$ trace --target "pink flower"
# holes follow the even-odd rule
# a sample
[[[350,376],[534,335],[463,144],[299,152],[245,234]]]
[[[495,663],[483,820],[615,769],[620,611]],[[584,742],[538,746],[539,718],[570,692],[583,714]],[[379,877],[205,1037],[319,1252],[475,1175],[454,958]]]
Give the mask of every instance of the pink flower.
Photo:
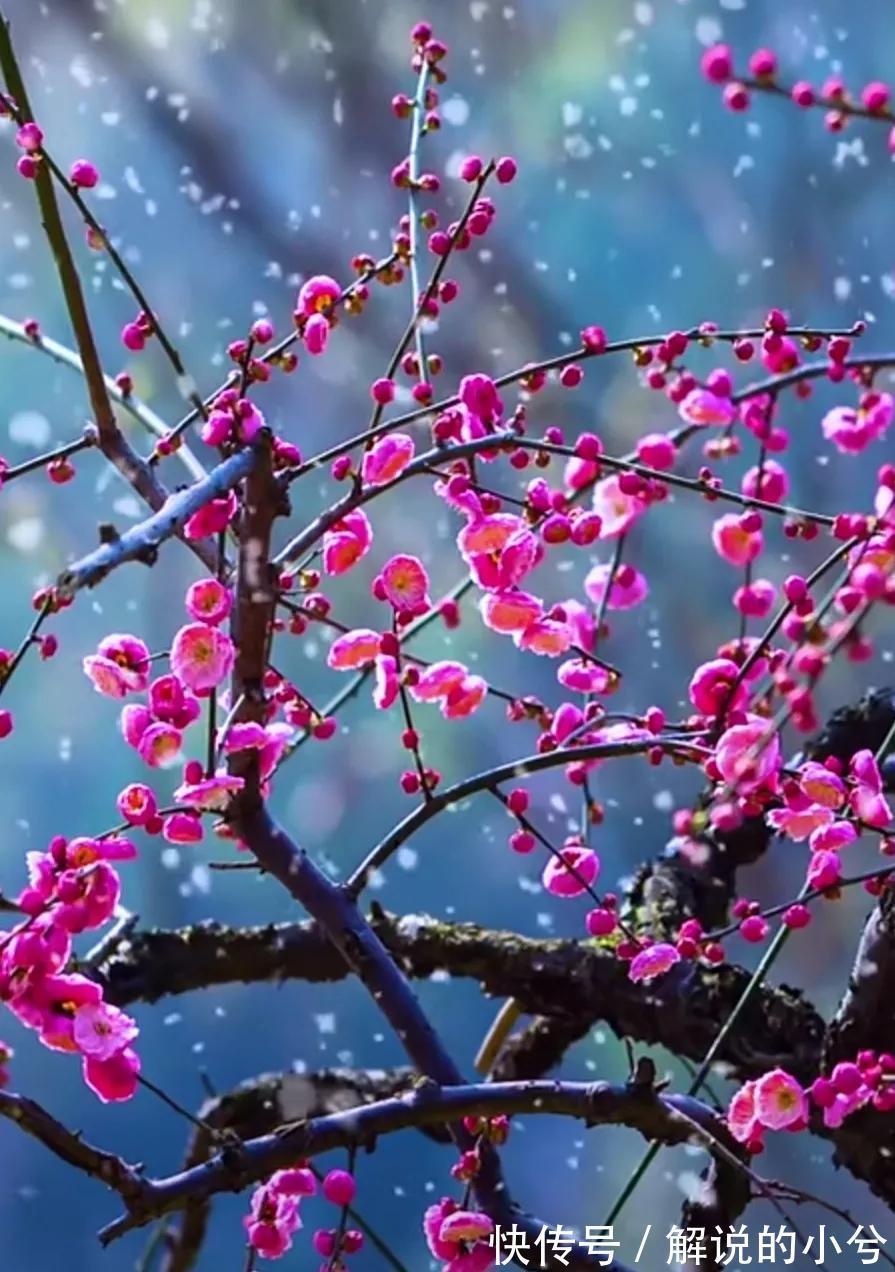
[[[398,675],[396,658],[388,655],[379,655],[375,662],[373,700],[376,707],[381,710],[388,709],[396,700],[400,691],[400,683]]]
[[[466,676],[442,698],[440,706],[443,716],[447,719],[457,719],[469,717],[481,704],[487,695],[487,683],[482,677],[470,674]]]
[[[814,761],[808,761],[800,768],[799,779],[800,788],[809,799],[829,809],[838,809],[844,804],[846,791],[845,785],[840,777],[824,765]]]
[[[761,553],[763,546],[763,538],[760,529],[750,529],[742,517],[735,514],[726,514],[716,519],[712,527],[712,542],[718,555],[731,564],[738,566],[743,566],[755,560]]]
[[[485,1272],[494,1265],[495,1254],[493,1246],[489,1242],[494,1225],[487,1216],[460,1209],[452,1199],[443,1198],[440,1202],[428,1208],[424,1215],[423,1226],[428,1246],[433,1256],[443,1262],[442,1272]]]
[[[755,1099],[755,1081],[749,1081],[734,1094],[729,1105],[727,1116],[727,1123],[731,1133],[738,1142],[743,1143],[754,1141],[761,1132],[761,1127],[756,1116]]]
[[[172,670],[179,680],[190,689],[199,693],[213,689],[223,681],[232,669],[235,657],[235,649],[229,637],[217,628],[201,623],[193,623],[180,628],[173,640],[170,655],[170,663]]]
[[[470,520],[458,536],[458,546],[462,556],[469,565],[477,585],[486,590],[507,590],[516,586],[533,570],[543,556],[543,546],[521,518],[508,513],[498,513]]]
[[[838,407],[831,409],[823,418],[821,426],[824,437],[833,443],[842,454],[859,454],[870,444],[884,435],[892,419],[892,399],[887,395],[881,395],[882,399],[889,398],[873,409]]]
[[[531,624],[522,631],[515,633],[513,638],[518,648],[540,655],[554,657],[562,655],[570,648],[572,641],[572,631],[567,623],[544,617]]]
[[[30,154],[39,150],[43,143],[44,135],[39,125],[34,122],[27,122],[16,131],[16,143],[21,149]]]
[[[636,607],[646,599],[649,590],[646,578],[641,572],[630,566],[622,565],[615,572],[610,586],[607,606],[608,610],[625,610]],[[598,564],[591,569],[584,581],[585,592],[595,607],[599,607],[601,603],[612,573],[612,567],[608,564]]]
[[[810,833],[809,844],[812,851],[824,851],[837,852],[858,839],[858,831],[852,822],[843,820],[833,821],[830,812],[830,821],[822,822]]]
[[[323,562],[325,572],[330,575],[338,575],[344,573],[357,563],[370,549],[373,539],[372,530],[368,520],[360,508],[350,512],[323,535]]]
[[[364,454],[361,471],[363,482],[367,485],[378,487],[396,480],[412,461],[415,451],[414,441],[408,434],[392,433],[381,438]]]
[[[797,842],[803,841],[820,828],[827,826],[833,819],[834,814],[828,809],[804,799],[797,806],[792,802],[785,808],[772,810],[766,816],[766,821],[773,829]]]
[[[77,187],[87,189],[93,188],[98,184],[99,178],[98,170],[90,161],[83,159],[78,159],[71,165],[69,176],[70,181]]]
[[[542,886],[553,895],[568,898],[580,896],[595,882],[600,870],[600,860],[595,851],[581,844],[572,843],[561,849],[558,857],[551,855],[542,873]]]
[[[148,684],[150,670],[149,649],[141,639],[125,634],[112,634],[100,641],[96,655],[87,656],[83,660],[83,668],[99,693],[115,698],[124,698],[128,692],[142,692]]]
[[[143,826],[157,814],[157,802],[153,791],[143,783],[132,783],[124,788],[119,794],[117,800],[117,806],[121,814],[131,825]]]
[[[303,337],[308,352],[313,356],[320,356],[325,350],[328,342],[330,330],[330,324],[327,318],[321,313],[315,313],[308,318],[303,329]]]
[[[737,678],[740,669],[732,660],[718,657],[699,666],[690,682],[689,691],[690,700],[699,712],[705,715],[716,715],[729,701],[731,706],[741,706],[746,694],[745,685],[739,686],[735,695],[731,697],[731,689]]]
[[[495,385],[491,378],[483,374],[473,374],[463,378],[460,383],[458,395],[462,403],[472,415],[487,423],[491,422],[502,413],[503,406]]]
[[[206,578],[194,582],[187,591],[185,599],[186,608],[192,619],[212,625],[217,625],[227,618],[232,610],[233,598],[231,590],[214,578]]]
[[[543,605],[539,598],[523,591],[509,590],[484,593],[479,603],[480,612],[485,625],[495,632],[506,634],[510,634],[523,630],[540,617],[543,611]]]
[[[806,882],[811,888],[824,889],[836,886],[841,876],[842,870],[841,859],[836,851],[820,850],[812,853],[806,876]]]
[[[431,602],[428,595],[429,580],[424,567],[417,557],[404,554],[395,554],[384,566],[379,579],[384,597],[400,615],[411,617],[423,614],[431,608]]]
[[[621,485],[621,479],[617,474],[600,480],[593,489],[593,509],[601,519],[600,540],[613,539],[626,532],[645,511],[648,503],[639,495],[626,494]]]
[[[155,723],[149,725],[142,733],[136,745],[138,752],[145,763],[151,767],[166,768],[171,767],[179,757],[183,740],[181,731],[173,726],[165,723]]]
[[[753,717],[748,723],[734,726],[726,730],[719,740],[715,751],[715,762],[724,781],[738,794],[746,793],[759,787],[773,782],[780,767],[781,755],[779,739],[770,722]]]
[[[737,411],[730,398],[723,397],[707,389],[695,388],[688,393],[679,406],[679,415],[688,423],[698,425],[727,425],[736,419]]]
[[[243,778],[221,772],[196,783],[183,783],[174,793],[174,799],[179,804],[200,810],[223,811],[228,807],[232,799],[245,785]]]
[[[315,314],[327,314],[341,297],[341,289],[336,281],[328,275],[316,275],[309,278],[302,286],[297,297],[297,311],[300,316],[309,317]]]
[[[866,749],[858,752],[852,757],[850,764],[850,772],[854,785],[849,797],[849,803],[858,818],[867,825],[879,829],[886,828],[892,819],[892,813],[882,791],[882,781],[878,766],[872,752]]]
[[[83,1061],[83,1074],[86,1085],[105,1103],[130,1100],[136,1091],[140,1065],[139,1056],[130,1048],[126,1047],[105,1059],[86,1054]]]
[[[121,709],[120,724],[122,734],[129,745],[135,748],[138,747],[140,739],[153,722],[152,712],[143,704],[128,704]]]
[[[185,691],[183,684],[174,674],[168,674],[154,680],[149,687],[149,707],[154,719],[174,726],[179,729],[187,728],[199,715],[200,707],[197,699]]]
[[[214,534],[218,534],[225,530],[236,513],[238,504],[235,492],[231,490],[226,496],[211,500],[196,511],[187,521],[184,526],[184,536],[190,540],[197,540]]]
[[[770,502],[779,503],[783,501],[789,492],[789,479],[786,471],[778,462],[766,457],[762,466],[754,466],[745,473],[741,483],[741,490],[749,498],[760,498]]]
[[[358,628],[345,633],[336,638],[328,651],[327,663],[330,668],[341,671],[356,670],[370,665],[380,653],[381,635],[371,629]]]
[[[467,668],[459,662],[442,661],[431,664],[420,672],[419,679],[408,687],[411,695],[417,702],[434,702],[447,697],[462,685],[468,674]]]
[[[189,844],[201,842],[204,836],[203,826],[201,820],[196,814],[184,812],[174,812],[165,817],[162,829],[162,836],[168,842],[178,844]]]
[[[134,1040],[140,1032],[134,1020],[119,1009],[103,1002],[82,1005],[73,1015],[73,1039],[82,1054],[101,1060],[107,1060]]]
[[[634,982],[648,982],[663,974],[680,961],[681,957],[675,946],[665,943],[657,943],[639,952],[630,962],[628,974],[630,980]]]
[[[755,1114],[758,1121],[768,1129],[779,1130],[808,1120],[808,1105],[806,1093],[796,1079],[781,1068],[775,1068],[761,1076],[755,1083]]]
[[[577,657],[562,663],[557,671],[557,679],[562,686],[575,692],[590,694],[603,694],[615,687],[615,679],[607,669],[599,665]]]

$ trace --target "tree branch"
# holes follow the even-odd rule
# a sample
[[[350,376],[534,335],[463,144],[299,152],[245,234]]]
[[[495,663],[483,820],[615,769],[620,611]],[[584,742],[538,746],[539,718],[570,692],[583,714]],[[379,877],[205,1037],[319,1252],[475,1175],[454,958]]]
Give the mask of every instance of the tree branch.
[[[180,492],[170,495],[155,514],[107,542],[69,567],[58,577],[57,588],[63,596],[71,596],[84,587],[92,588],[120,565],[135,560],[151,566],[156,560],[159,547],[168,539],[180,534],[187,520],[204,505],[224,495],[244,478],[256,462],[257,452],[247,448],[225,459],[204,477]]]
[[[300,1159],[311,1158],[340,1147],[361,1146],[371,1150],[379,1137],[406,1129],[455,1122],[468,1116],[523,1115],[561,1115],[581,1120],[589,1127],[609,1124],[622,1125],[667,1144],[698,1142],[717,1158],[718,1186],[732,1193],[741,1210],[749,1200],[748,1178],[732,1167],[728,1157],[716,1151],[716,1144],[741,1161],[743,1152],[717,1114],[692,1097],[659,1094],[654,1087],[638,1083],[615,1086],[605,1083],[564,1083],[548,1081],[441,1086],[433,1081],[399,1096],[293,1124],[245,1142],[238,1148],[217,1153],[204,1163],[163,1179],[146,1180],[143,1206],[109,1225],[100,1235],[104,1245],[159,1216],[182,1208],[188,1202],[243,1188]],[[587,1267],[586,1261],[556,1266]]]

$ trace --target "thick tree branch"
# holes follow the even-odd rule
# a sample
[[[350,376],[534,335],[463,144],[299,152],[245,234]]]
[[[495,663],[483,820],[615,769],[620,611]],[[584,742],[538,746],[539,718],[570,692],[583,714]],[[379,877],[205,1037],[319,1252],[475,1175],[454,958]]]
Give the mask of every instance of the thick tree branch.
[[[130,561],[139,561],[148,565],[154,564],[161,544],[180,533],[188,519],[206,504],[224,495],[241,481],[252,468],[256,459],[256,451],[246,448],[224,460],[200,480],[180,492],[170,495],[156,513],[107,542],[66,569],[59,577],[57,587],[62,595],[72,595],[81,589],[93,587],[120,565]]]
[[[564,1083],[548,1081],[448,1086],[427,1082],[400,1096],[282,1127],[275,1132],[245,1141],[240,1148],[217,1153],[206,1162],[164,1179],[146,1181],[143,1207],[109,1225],[101,1235],[105,1244],[163,1214],[181,1209],[188,1202],[240,1189],[299,1159],[312,1158],[330,1150],[354,1145],[372,1149],[380,1136],[411,1128],[455,1122],[467,1116],[522,1115],[560,1115],[579,1119],[590,1127],[609,1124],[622,1125],[667,1144],[698,1143],[716,1157],[719,1187],[732,1195],[731,1212],[748,1204],[750,1189],[748,1178],[732,1166],[728,1154],[741,1161],[743,1148],[735,1143],[720,1117],[700,1102],[689,1097],[659,1094],[652,1086],[640,1083],[613,1086],[605,1083]],[[569,1261],[567,1268],[586,1267],[586,1262]]]
[[[441,972],[477,981],[490,996],[517,998],[526,1012],[552,1018],[560,1028],[580,1037],[595,1023],[605,1022],[618,1034],[646,1044],[663,1045],[676,1054],[700,1061],[717,1032],[717,1022],[729,1014],[749,980],[748,972],[733,966],[682,965],[651,985],[633,984],[612,949],[593,941],[545,940],[417,915],[398,917],[378,912],[372,923],[376,935],[407,975],[419,979]],[[297,979],[320,983],[340,979],[349,973],[345,961],[315,924],[297,923],[238,930],[211,923],[172,931],[146,930],[129,935],[96,971],[111,1001],[123,1006],[219,984]],[[778,1063],[808,1081],[816,1075],[825,1022],[795,990],[762,986],[719,1056],[743,1081]]]
[[[118,1193],[128,1207],[141,1207],[148,1198],[147,1187],[138,1169],[112,1154],[92,1146],[78,1134],[70,1131],[32,1099],[0,1090],[0,1115],[14,1123],[25,1132],[40,1142],[59,1158],[80,1171],[103,1182]]]
[[[271,1133],[284,1124],[318,1117],[386,1098],[409,1086],[414,1073],[411,1069],[361,1070],[340,1068],[304,1074],[268,1074],[241,1084],[233,1090],[205,1102],[197,1114],[200,1123],[189,1142],[185,1163],[186,1170],[207,1160],[217,1148],[217,1133],[228,1133],[243,1141]],[[206,1232],[211,1200],[204,1198],[185,1205],[176,1229],[168,1232],[163,1264],[164,1272],[186,1272],[194,1266]],[[443,1143],[448,1139],[441,1129],[428,1127],[422,1130]]]

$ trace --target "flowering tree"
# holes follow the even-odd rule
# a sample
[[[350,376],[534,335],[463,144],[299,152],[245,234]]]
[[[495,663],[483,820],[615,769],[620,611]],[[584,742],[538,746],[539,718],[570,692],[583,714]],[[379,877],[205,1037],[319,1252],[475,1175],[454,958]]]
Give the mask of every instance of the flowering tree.
[[[406,155],[390,174],[408,204],[385,257],[355,256],[349,283],[316,273],[302,284],[290,322],[259,317],[230,346],[231,372],[210,394],[196,388],[161,316],[90,200],[100,174],[89,159],[70,160],[34,117],[7,21],[0,23],[1,101],[64,293],[76,349],[45,336],[37,320],[2,322],[5,334],[81,371],[93,421],[80,435],[33,461],[0,467],[3,488],[41,472],[62,485],[98,452],[147,504],[148,515],[124,533],[103,525],[99,543],[33,597],[35,618],[16,649],[0,651],[0,739],[15,747],[17,673],[27,659],[67,658],[121,708],[116,720],[143,778],[107,795],[120,821],[34,850],[0,942],[0,993],[11,1014],[48,1048],[77,1057],[88,1088],[107,1105],[130,1100],[141,1087],[171,1101],[142,1071],[133,1004],[230,982],[357,977],[406,1052],[409,1068],[303,1078],[299,1098],[286,1079],[254,1081],[201,1110],[185,1167],[160,1178],[95,1145],[32,1098],[7,1046],[0,1113],[80,1172],[113,1190],[121,1209],[99,1236],[104,1245],[156,1220],[168,1272],[195,1265],[214,1196],[253,1187],[245,1229],[247,1267],[298,1245],[301,1199],[321,1189],[334,1218],[307,1241],[329,1272],[348,1267],[357,1251],[401,1268],[355,1206],[357,1152],[414,1127],[447,1143],[442,1198],[417,1217],[433,1257],[451,1272],[470,1272],[514,1259],[550,1268],[607,1266],[614,1249],[610,1228],[661,1146],[693,1143],[705,1156],[702,1182],[681,1217],[682,1261],[724,1267],[750,1200],[806,1201],[796,1182],[764,1179],[755,1161],[768,1134],[797,1133],[831,1140],[837,1160],[887,1204],[895,1203],[895,1040],[886,991],[895,970],[892,809],[895,691],[874,689],[822,722],[817,697],[835,659],[873,660],[872,618],[895,600],[895,465],[878,468],[867,507],[837,507],[834,480],[823,510],[791,507],[785,404],[823,378],[841,389],[819,426],[835,466],[878,452],[895,413],[895,399],[876,384],[895,356],[865,350],[863,325],[822,330],[774,308],[757,328],[701,326],[620,340],[588,325],[574,349],[492,377],[469,367],[443,371],[435,321],[463,302],[451,267],[490,234],[517,161],[468,155],[456,175],[466,200],[456,215],[439,208],[441,180],[422,160],[438,121],[448,50],[424,21],[413,28],[409,60],[416,87],[391,102],[406,131]],[[431,822],[473,797],[504,805],[509,852],[536,857],[544,890],[580,908],[580,940],[541,942],[475,926],[390,914],[367,898],[369,882]],[[360,692],[393,723],[407,757],[399,782],[409,811],[378,843],[363,843],[349,878],[335,882],[271,814],[283,765],[336,732],[340,706]],[[688,686],[670,686],[667,701],[614,710],[620,686],[637,699],[637,670],[604,655],[647,598],[651,581],[630,557],[634,533],[660,532],[668,502],[713,506],[704,549],[732,567],[730,638],[695,658]],[[504,1181],[500,1151],[518,1118],[543,1114],[636,1129],[650,1146],[597,1235],[567,1237]],[[325,352],[343,322],[370,323],[378,288],[399,283],[408,290],[408,326],[371,394],[368,425],[309,458],[264,419],[265,384]],[[157,844],[198,845],[210,829],[233,849],[228,866],[272,875],[305,915],[283,928],[143,928],[128,900],[127,861]],[[134,315],[120,333],[129,355],[157,341],[190,407],[180,422],[164,423],[135,395],[129,373],[105,374],[66,227],[67,204],[133,298]],[[95,651],[59,647],[66,609],[128,562],[152,566],[177,540],[196,557],[196,579],[172,607],[169,647],[151,651],[136,616],[115,620]],[[697,800],[672,812],[670,849],[644,862],[620,892],[602,874],[597,835],[614,775],[645,765],[673,765],[696,775]],[[669,427],[641,437],[633,454],[609,454],[598,433],[545,425],[538,395],[550,382],[575,391],[593,360],[632,356],[636,375],[663,403]],[[829,1018],[769,976],[782,946],[853,886],[875,898],[840,1005]],[[741,76],[729,47],[710,48],[701,69],[736,112],[764,94],[823,109],[834,133],[858,117],[892,128],[888,87],[872,82],[854,99],[844,81],[786,86],[769,49],[755,52]],[[434,596],[428,568],[413,550],[376,555],[377,502],[413,480],[455,521],[456,587]],[[477,1055],[475,1081],[456,1064],[442,1022],[423,1011],[410,982],[438,971],[474,978],[503,1004]],[[430,761],[433,735],[495,709],[519,737],[516,760],[449,780]],[[554,1081],[544,1076],[598,1020],[630,1043],[628,1081]],[[454,630],[462,619],[504,642],[507,684],[496,684],[457,658],[420,659],[413,647],[422,629]],[[799,893],[761,902],[741,893],[740,874],[782,840],[805,861]],[[327,636],[326,664],[344,686],[323,706],[278,669],[278,646]],[[530,788],[540,773],[575,792],[581,827],[557,843],[542,827]],[[658,1044],[697,1064],[688,1091],[670,1091],[647,1050]],[[353,570],[370,582],[364,626],[340,618],[340,578]],[[551,659],[555,686],[547,702],[524,690],[533,659]],[[328,506],[308,520],[302,490],[324,471]],[[727,1106],[714,1103],[706,1084],[717,1064],[734,1083]],[[862,836],[874,842],[882,858],[866,871],[848,866]],[[148,455],[121,428],[127,415],[156,436]],[[544,600],[561,564],[572,563],[565,600]],[[764,947],[754,973],[737,963],[745,943]],[[862,1257],[877,1235],[851,1238]]]

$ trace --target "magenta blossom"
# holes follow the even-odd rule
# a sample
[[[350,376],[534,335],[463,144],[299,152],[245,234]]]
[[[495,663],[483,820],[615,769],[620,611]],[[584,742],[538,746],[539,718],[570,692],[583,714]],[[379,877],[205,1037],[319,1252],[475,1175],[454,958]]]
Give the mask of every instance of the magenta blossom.
[[[680,961],[681,956],[675,946],[667,943],[657,943],[642,950],[631,960],[628,973],[630,980],[634,982],[648,982],[663,974]]]
[[[170,653],[170,663],[173,672],[184,685],[195,692],[200,693],[213,689],[229,675],[235,658],[235,649],[229,637],[217,628],[201,623],[193,623],[180,628],[173,640]]]

